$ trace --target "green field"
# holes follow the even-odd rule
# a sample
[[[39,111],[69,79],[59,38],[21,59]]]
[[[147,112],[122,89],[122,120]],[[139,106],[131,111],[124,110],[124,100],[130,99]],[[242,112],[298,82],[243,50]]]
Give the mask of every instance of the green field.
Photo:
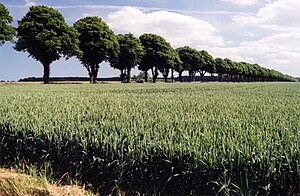
[[[50,171],[53,176],[59,178],[68,171],[68,179],[75,179],[86,184],[93,189],[105,195],[116,189],[123,190],[130,195],[139,193],[186,194],[213,194],[219,191],[225,194],[235,194],[298,193],[300,188],[300,83],[160,83],[156,84],[54,84],[50,85],[30,84],[0,84],[0,165],[5,166],[13,166],[21,163],[32,164]]]

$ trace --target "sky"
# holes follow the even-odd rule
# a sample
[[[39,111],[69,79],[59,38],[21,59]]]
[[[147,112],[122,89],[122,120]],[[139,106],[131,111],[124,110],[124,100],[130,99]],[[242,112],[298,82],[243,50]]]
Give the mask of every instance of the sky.
[[[242,61],[250,63],[257,63],[264,67],[277,70],[285,74],[293,76],[300,76],[300,0],[108,0],[66,0],[62,1],[56,0],[0,0],[6,7],[14,19],[13,26],[17,27],[17,21],[21,19],[32,5],[47,5],[59,10],[64,16],[67,23],[71,25],[79,19],[88,16],[100,16],[116,34],[132,33],[138,37],[144,33],[153,33],[163,36],[175,48],[185,46],[190,46],[199,50],[206,50],[214,57],[229,58],[237,62]],[[30,57],[28,53],[14,51],[12,43],[6,42],[0,49],[0,80],[13,81],[27,77],[43,77],[43,68],[41,64]],[[67,61],[63,58],[51,64],[51,77],[68,76],[80,76],[87,77],[87,71],[74,56]],[[119,71],[110,67],[108,63],[104,62],[100,66],[99,77],[119,76]],[[135,69],[132,74],[138,74],[139,70]]]

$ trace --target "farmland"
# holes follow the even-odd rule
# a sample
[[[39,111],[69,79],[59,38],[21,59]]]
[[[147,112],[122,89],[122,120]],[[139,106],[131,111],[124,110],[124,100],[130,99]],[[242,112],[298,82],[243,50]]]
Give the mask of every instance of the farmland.
[[[50,171],[53,177],[59,178],[66,173],[68,177],[87,184],[94,190],[104,194],[111,193],[115,187],[129,194],[138,192],[145,193],[184,194],[213,194],[219,191],[225,194],[244,193],[256,194],[277,193],[299,193],[300,163],[300,149],[299,145],[300,131],[300,83],[208,83],[110,84],[95,85],[83,84],[54,84],[50,85],[28,84],[0,84],[0,165],[5,166],[13,166],[21,163],[32,164]]]

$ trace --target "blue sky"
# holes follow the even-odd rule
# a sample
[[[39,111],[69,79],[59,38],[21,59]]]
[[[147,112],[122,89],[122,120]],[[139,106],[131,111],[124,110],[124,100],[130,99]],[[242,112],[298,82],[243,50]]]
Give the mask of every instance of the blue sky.
[[[137,36],[147,32],[161,34],[174,48],[187,45],[200,50],[206,50],[215,57],[230,58],[236,61],[245,61],[251,63],[257,63],[262,66],[280,71],[293,76],[300,76],[300,0],[294,0],[178,0],[109,0],[66,0],[62,1],[54,0],[0,0],[6,6],[15,20],[12,25],[16,26],[18,20],[25,15],[30,5],[47,5],[58,9],[64,16],[67,22],[71,25],[80,18],[97,15],[104,19],[116,34],[130,32]],[[5,43],[0,49],[0,80],[16,80],[29,76],[41,77],[43,73],[42,65],[23,52],[17,52],[12,49],[13,44]],[[51,64],[51,76],[88,76],[86,71],[75,57],[67,61],[62,59]],[[112,69],[107,63],[102,63],[100,68],[99,77],[119,76],[119,71]],[[134,70],[133,74],[138,74],[139,70]]]

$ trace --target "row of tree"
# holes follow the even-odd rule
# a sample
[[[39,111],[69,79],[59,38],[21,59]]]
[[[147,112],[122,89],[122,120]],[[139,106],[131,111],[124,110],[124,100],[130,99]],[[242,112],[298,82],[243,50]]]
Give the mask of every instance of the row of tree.
[[[104,61],[108,61],[113,68],[120,70],[121,82],[130,82],[131,78],[131,70],[136,66],[145,73],[145,79],[147,82],[148,72],[151,69],[153,82],[155,83],[160,72],[163,76],[166,82],[171,72],[172,82],[174,79],[174,70],[178,73],[180,81],[182,81],[182,73],[187,70],[190,81],[194,81],[196,73],[200,73],[201,81],[206,73],[214,74],[218,74],[220,82],[224,77],[226,80],[237,81],[295,81],[292,77],[281,73],[277,71],[264,68],[256,64],[252,64],[244,62],[235,62],[227,58],[223,59],[219,58],[214,59],[206,50],[199,51],[188,46],[182,47],[175,49],[162,37],[158,35],[149,33],[144,34],[137,38],[132,33],[116,35],[102,19],[96,16],[92,17],[87,17],[80,19],[71,26],[66,23],[61,13],[51,7],[43,6],[32,6],[24,17],[19,21],[16,29],[11,26],[12,18],[4,5],[0,3],[0,45],[7,41],[15,42],[14,50],[28,52],[30,56],[40,62],[44,68],[44,83],[49,83],[50,67],[51,63],[63,57],[69,58],[75,55],[87,70],[91,83],[96,83],[99,70],[99,65]],[[12,40],[16,35],[16,41]]]

